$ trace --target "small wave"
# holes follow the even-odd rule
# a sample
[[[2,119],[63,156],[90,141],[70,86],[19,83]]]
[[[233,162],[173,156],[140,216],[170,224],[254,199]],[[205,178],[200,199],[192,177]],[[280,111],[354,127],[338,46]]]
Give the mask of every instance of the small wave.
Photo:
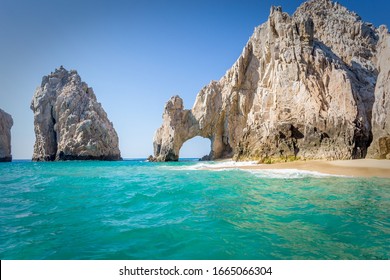
[[[213,162],[215,161],[210,161],[208,162],[201,162],[194,164],[190,165],[176,166],[165,166],[161,167],[164,169],[175,170],[204,170],[221,171],[235,169],[239,169],[240,167],[253,166],[257,164],[257,162],[255,161],[240,162],[230,161],[221,161]]]
[[[345,177],[347,176],[339,175],[335,175],[313,171],[302,170],[294,169],[259,169],[257,170],[244,170],[260,178],[265,178],[286,179],[292,179],[310,177],[314,177],[318,178],[325,177]]]
[[[35,215],[32,213],[34,212],[23,212],[23,213],[15,215],[15,218],[20,219],[18,218],[23,218]]]
[[[349,177],[349,176],[324,173],[316,171],[312,171],[295,169],[247,169],[244,167],[258,166],[258,163],[255,161],[237,162],[233,161],[212,161],[208,162],[201,162],[194,164],[189,165],[167,166],[161,166],[160,168],[168,170],[179,171],[206,170],[216,172],[231,170],[240,170],[251,173],[260,178],[269,178],[282,179],[289,178],[293,179],[297,178],[314,177],[320,178],[323,177]]]

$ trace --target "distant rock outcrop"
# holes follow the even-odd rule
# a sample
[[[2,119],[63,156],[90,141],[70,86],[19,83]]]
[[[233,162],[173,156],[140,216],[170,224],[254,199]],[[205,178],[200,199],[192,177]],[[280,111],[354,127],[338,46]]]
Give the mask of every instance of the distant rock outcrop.
[[[382,61],[382,56],[386,56],[387,30],[381,32],[371,24],[363,22],[359,16],[340,5],[329,0],[313,0],[302,4],[292,16],[282,12],[281,7],[272,7],[267,22],[256,28],[239,58],[220,80],[211,82],[200,91],[191,110],[184,110],[183,100],[177,96],[171,98],[166,105],[163,115],[163,124],[156,132],[154,139],[154,153],[157,161],[174,161],[178,159],[180,150],[184,142],[196,136],[202,136],[211,140],[211,159],[233,157],[237,160],[255,159],[269,162],[302,159],[341,159],[364,158],[373,139],[371,122],[373,116],[386,122],[387,126],[378,127],[374,121],[374,137],[384,134],[379,130],[385,130],[384,135],[389,135],[389,112],[389,77],[388,73],[389,63]],[[376,95],[380,94],[386,102],[378,104],[378,96],[375,101],[375,85]],[[376,56],[377,49],[381,58]],[[376,85],[379,72],[379,81]]]
[[[0,109],[0,162],[8,162],[12,161],[11,148],[11,128],[13,125],[13,121],[12,116]]]
[[[48,76],[44,76],[40,87],[38,87],[35,93],[31,104],[31,108],[34,113],[34,128],[36,136],[36,140],[34,148],[33,160],[38,161],[69,160],[121,160],[118,144],[118,136],[101,105],[97,102],[95,94],[74,70],[68,71],[61,66]]]

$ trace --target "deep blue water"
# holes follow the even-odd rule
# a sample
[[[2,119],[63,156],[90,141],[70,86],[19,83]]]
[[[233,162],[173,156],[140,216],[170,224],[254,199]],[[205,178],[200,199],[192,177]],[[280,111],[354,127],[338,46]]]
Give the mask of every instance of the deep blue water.
[[[390,259],[390,179],[323,176],[315,173],[290,170],[280,171],[202,170],[207,164],[193,161],[173,163],[150,163],[139,160],[116,162],[65,162],[37,163],[22,161],[0,164],[0,259]],[[213,163],[222,166],[227,163]]]

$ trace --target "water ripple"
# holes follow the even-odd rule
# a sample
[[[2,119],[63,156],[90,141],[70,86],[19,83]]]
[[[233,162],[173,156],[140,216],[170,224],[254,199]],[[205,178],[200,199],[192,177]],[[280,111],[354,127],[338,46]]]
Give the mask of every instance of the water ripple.
[[[321,176],[317,174],[303,174],[292,171],[286,175],[242,171],[229,169],[216,172],[199,168],[199,163],[175,163],[159,164],[135,161],[117,162],[71,162],[49,163],[15,162],[0,166],[0,259],[390,259],[390,180]]]

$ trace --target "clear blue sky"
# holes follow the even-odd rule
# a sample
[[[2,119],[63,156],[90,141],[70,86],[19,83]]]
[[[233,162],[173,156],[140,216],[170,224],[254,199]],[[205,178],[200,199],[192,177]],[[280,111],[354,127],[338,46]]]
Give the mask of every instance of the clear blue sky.
[[[167,0],[90,1],[72,0],[63,1],[51,0],[0,0],[0,107],[12,115],[14,120],[12,131],[12,151],[14,159],[31,158],[35,137],[33,129],[33,114],[29,107],[34,92],[43,77],[62,64],[67,70],[76,69],[83,80],[93,87],[98,99],[102,104],[119,135],[122,157],[146,157],[153,152],[152,141],[155,130],[161,125],[161,116],[165,103],[172,95],[179,94],[184,100],[185,108],[191,108],[199,90],[211,81],[220,79],[237,59],[255,27],[266,21],[271,5],[280,5],[291,15],[303,1],[279,0],[222,1],[202,0],[171,1]],[[390,23],[389,11],[390,5],[387,1],[362,1],[340,0],[341,4],[356,12],[365,20],[377,26]],[[182,149],[181,156],[201,156],[209,152],[209,141],[192,141]]]

